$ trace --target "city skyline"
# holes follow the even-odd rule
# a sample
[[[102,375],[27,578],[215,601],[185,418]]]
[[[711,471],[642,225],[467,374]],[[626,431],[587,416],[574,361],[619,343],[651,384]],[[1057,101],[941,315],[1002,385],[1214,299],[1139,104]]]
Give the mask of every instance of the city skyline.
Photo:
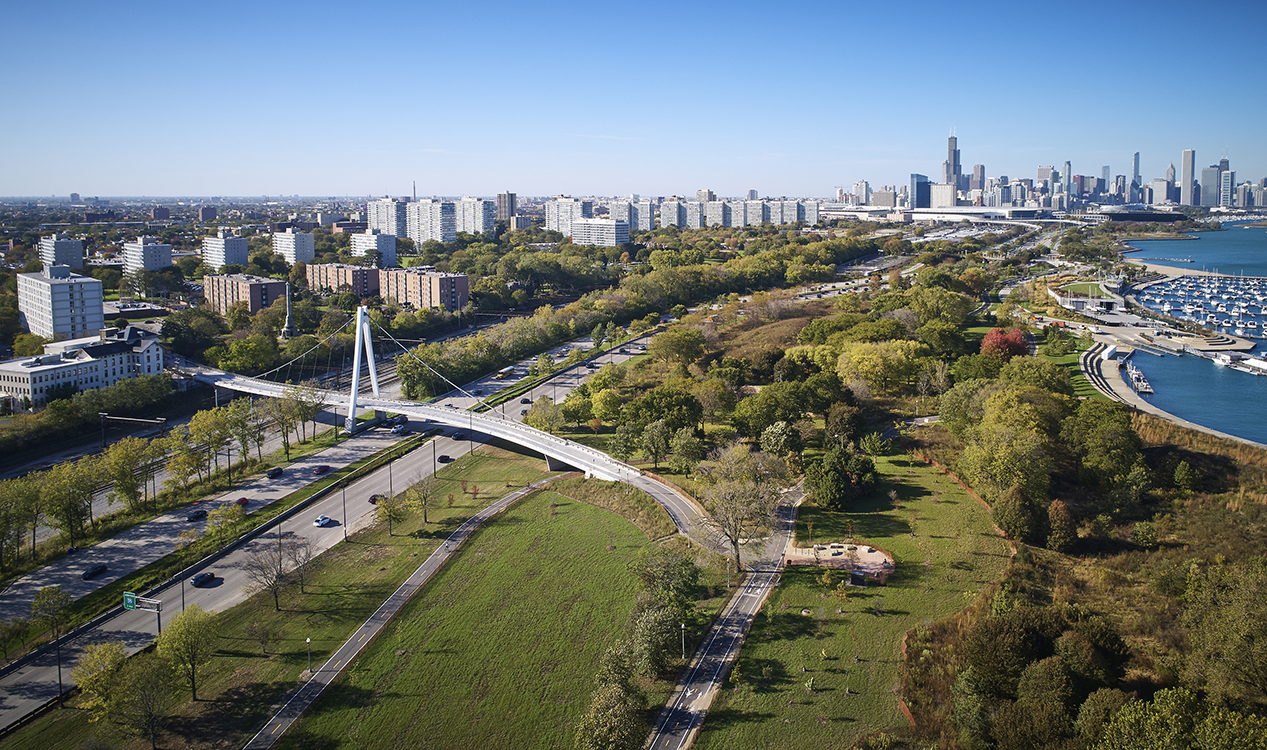
[[[704,186],[722,195],[830,197],[838,186],[906,184],[911,173],[941,176],[947,135],[958,135],[962,169],[985,164],[986,176],[1033,177],[1038,166],[1072,162],[1074,174],[1132,174],[1132,153],[1141,152],[1141,180],[1159,178],[1186,148],[1196,150],[1197,169],[1227,156],[1242,179],[1267,177],[1267,150],[1253,127],[1267,112],[1266,84],[1256,79],[1230,82],[1177,62],[1143,76],[1120,51],[1160,40],[1219,38],[1223,49],[1256,49],[1267,10],[1257,3],[1222,3],[1227,13],[1195,13],[1179,3],[1065,4],[1055,9],[915,2],[909,11],[815,3],[781,14],[755,3],[685,6],[653,2],[637,13],[567,2],[553,4],[548,19],[535,7],[497,2],[479,5],[381,2],[359,5],[228,2],[212,14],[196,6],[104,6],[71,0],[54,15],[29,4],[8,10],[12,41],[0,51],[6,71],[0,93],[18,115],[6,120],[0,146],[0,196],[410,195],[464,195],[687,195]],[[384,29],[453,29],[414,46]],[[1218,118],[1198,102],[1218,98]],[[957,52],[933,54],[958,38]],[[1041,43],[1043,28],[1060,43]]]

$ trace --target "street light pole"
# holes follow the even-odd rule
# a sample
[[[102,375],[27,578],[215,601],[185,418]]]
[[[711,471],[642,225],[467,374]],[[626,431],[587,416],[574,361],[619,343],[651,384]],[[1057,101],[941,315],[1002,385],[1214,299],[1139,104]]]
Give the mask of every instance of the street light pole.
[[[312,673],[311,658],[311,639],[310,637],[306,639],[308,659],[308,671],[310,675]]]
[[[59,708],[64,708],[63,697],[64,691],[62,679],[62,669],[60,649],[60,641],[56,634],[56,630],[54,630],[57,659],[58,681],[59,686],[58,699]]]
[[[342,498],[343,520],[342,525],[344,541],[346,542],[347,538],[346,500],[346,480],[345,480],[341,490]]]
[[[685,627],[684,623],[681,623],[682,645],[682,660],[685,660]]]

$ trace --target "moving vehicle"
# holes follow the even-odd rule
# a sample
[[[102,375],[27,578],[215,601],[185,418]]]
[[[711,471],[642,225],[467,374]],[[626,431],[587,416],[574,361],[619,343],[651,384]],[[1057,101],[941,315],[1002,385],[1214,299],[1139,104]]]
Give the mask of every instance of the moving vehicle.
[[[406,430],[405,426],[401,424],[397,424],[391,428],[390,433],[399,435],[405,432]]]
[[[249,499],[246,497],[241,497],[234,501],[234,504],[240,506],[245,506],[249,503]]]
[[[214,574],[207,572],[201,572],[195,575],[190,580],[192,586],[199,587],[209,583],[215,578]]]
[[[312,469],[312,474],[320,476],[326,473],[330,470],[330,466],[326,465],[318,465]]]
[[[207,511],[204,509],[195,509],[186,516],[186,521],[193,522],[203,519],[207,516]]]
[[[532,403],[531,399],[527,397],[524,397],[519,400],[520,405],[521,404],[525,404],[527,405]]]
[[[447,463],[453,460],[449,455],[445,454],[440,454],[437,460],[440,463]]]
[[[281,467],[274,467],[269,469],[266,473],[266,477],[270,479],[274,479],[281,476],[284,472],[284,469]]]
[[[367,499],[369,503],[373,504],[377,504],[381,500],[386,499],[386,496],[382,494],[373,494]]]
[[[330,525],[333,521],[329,516],[323,514],[319,516],[313,521],[313,525],[319,527],[325,527]]]
[[[104,573],[108,570],[106,564],[95,564],[86,569],[81,575],[81,579],[86,581]]]
[[[504,379],[514,374],[515,366],[508,366],[498,371],[495,375],[495,379]]]

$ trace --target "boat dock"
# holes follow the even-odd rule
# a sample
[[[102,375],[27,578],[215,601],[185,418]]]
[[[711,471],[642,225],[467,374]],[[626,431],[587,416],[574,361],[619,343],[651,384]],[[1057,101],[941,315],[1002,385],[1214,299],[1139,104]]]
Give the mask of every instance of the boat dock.
[[[1128,377],[1128,381],[1137,394],[1153,394],[1154,390],[1141,371],[1128,361],[1125,368]]]

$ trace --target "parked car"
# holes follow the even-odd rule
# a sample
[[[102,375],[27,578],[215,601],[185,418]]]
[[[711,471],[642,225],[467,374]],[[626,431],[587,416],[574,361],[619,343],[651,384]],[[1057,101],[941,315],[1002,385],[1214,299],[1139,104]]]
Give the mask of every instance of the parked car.
[[[190,512],[186,517],[187,522],[194,522],[202,519],[207,516],[207,511],[204,509],[197,509]]]
[[[401,424],[397,424],[391,428],[390,433],[398,435],[406,432],[405,426]]]
[[[373,494],[368,498],[368,502],[372,504],[377,504],[381,500],[386,499],[386,496],[382,494]]]
[[[269,469],[266,473],[266,477],[270,479],[274,479],[281,476],[284,472],[284,469],[281,467],[274,467]]]
[[[325,527],[330,525],[333,521],[329,516],[323,514],[319,516],[313,521],[313,525],[319,527]]]
[[[249,499],[246,497],[241,497],[234,501],[235,506],[236,505],[245,507],[249,503]]]
[[[96,564],[87,568],[81,575],[81,579],[86,581],[103,574],[107,571],[107,566],[104,564]]]
[[[213,581],[215,577],[211,572],[201,572],[194,575],[190,580],[191,584],[196,587],[200,587]]]
[[[405,415],[398,415],[395,419],[395,424],[400,425],[404,425],[408,423],[409,417]]]
[[[532,400],[528,397],[524,397],[519,400],[520,405],[521,404],[531,404]]]
[[[318,465],[312,469],[312,475],[322,475],[326,473],[330,470],[330,466],[326,465]]]

